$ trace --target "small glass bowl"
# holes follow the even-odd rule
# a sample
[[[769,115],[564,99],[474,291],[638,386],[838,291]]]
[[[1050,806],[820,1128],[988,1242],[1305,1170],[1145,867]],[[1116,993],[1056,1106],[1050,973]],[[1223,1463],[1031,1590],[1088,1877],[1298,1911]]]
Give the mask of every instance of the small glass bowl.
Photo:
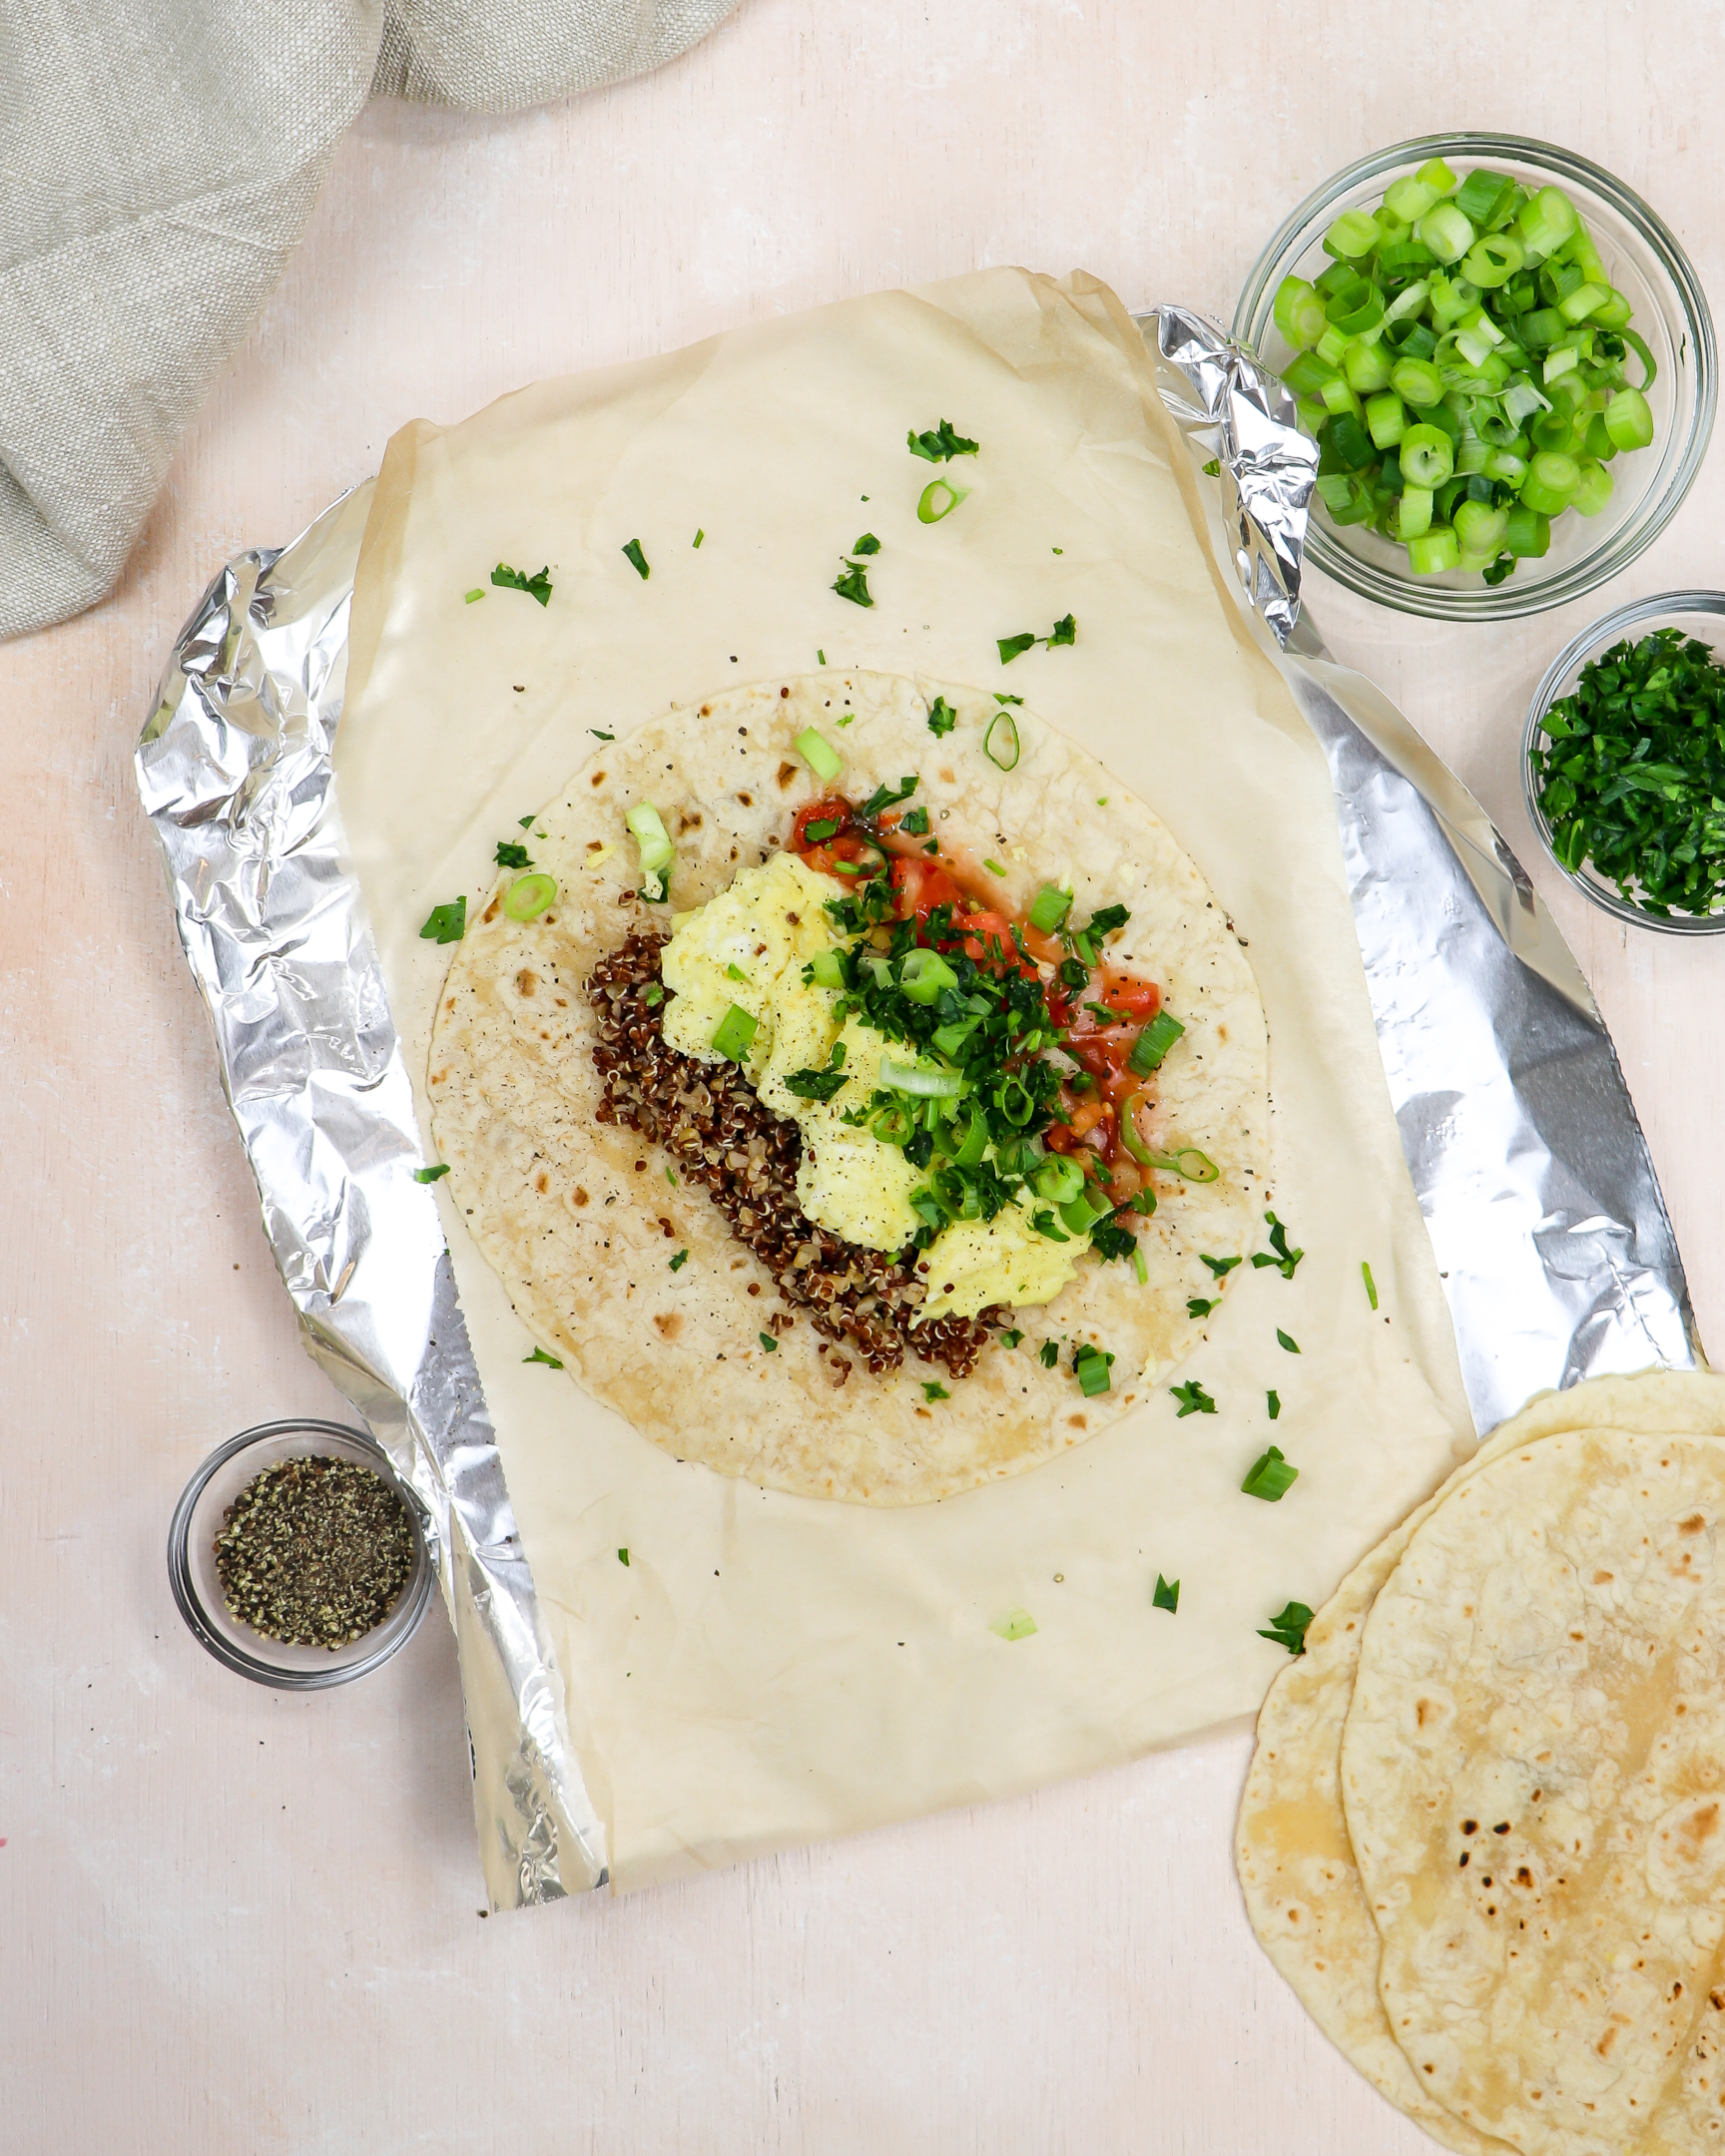
[[[1374,207],[1392,182],[1440,154],[1460,176],[1478,165],[1507,173],[1531,190],[1548,184],[1562,188],[1584,220],[1616,286],[1632,302],[1632,324],[1654,353],[1658,373],[1647,393],[1657,431],[1649,449],[1621,454],[1609,466],[1616,488],[1607,507],[1591,520],[1569,512],[1553,521],[1549,552],[1537,560],[1522,560],[1498,587],[1458,570],[1427,578],[1413,576],[1404,548],[1366,527],[1334,527],[1316,502],[1308,533],[1307,558],[1350,590],[1406,612],[1445,620],[1496,620],[1532,614],[1582,597],[1626,568],[1669,523],[1697,473],[1710,437],[1716,402],[1716,353],[1710,312],[1694,269],[1669,228],[1637,195],[1587,160],[1555,146],[1507,135],[1477,133],[1436,136],[1399,144],[1347,167],[1299,206],[1272,239],[1249,275],[1235,311],[1232,334],[1275,367],[1293,357],[1272,319],[1275,294],[1285,274],[1314,275],[1330,262],[1322,250],[1323,235],[1345,208]]]
[[[1633,640],[1658,628],[1672,627],[1713,646],[1725,664],[1725,592],[1697,590],[1663,593],[1621,607],[1587,627],[1559,653],[1536,688],[1523,730],[1520,761],[1521,785],[1529,818],[1550,860],[1590,902],[1619,920],[1659,932],[1683,935],[1704,935],[1725,932],[1725,910],[1708,915],[1650,913],[1624,899],[1614,884],[1597,873],[1589,862],[1572,871],[1556,855],[1551,827],[1540,803],[1529,759],[1531,751],[1542,742],[1545,716],[1557,700],[1573,691],[1583,667],[1626,636]]]
[[[429,1516],[420,1498],[396,1472],[383,1449],[364,1432],[317,1419],[292,1419],[257,1425],[227,1440],[202,1463],[179,1499],[168,1534],[168,1565],[174,1597],[193,1635],[224,1666],[259,1683],[287,1690],[321,1689],[351,1681],[379,1667],[408,1640],[427,1611],[435,1578]],[[415,1549],[410,1573],[386,1616],[364,1636],[332,1651],[269,1640],[229,1613],[217,1572],[213,1544],[228,1506],[258,1473],[284,1459],[311,1454],[334,1456],[374,1470],[404,1501]]]

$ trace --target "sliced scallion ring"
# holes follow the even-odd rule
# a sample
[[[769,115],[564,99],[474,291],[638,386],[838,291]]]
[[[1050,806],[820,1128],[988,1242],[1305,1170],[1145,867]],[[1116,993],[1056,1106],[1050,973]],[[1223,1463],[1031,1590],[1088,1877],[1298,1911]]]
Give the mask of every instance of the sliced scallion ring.
[[[1020,754],[1020,739],[1016,722],[1009,712],[1001,710],[994,717],[986,730],[982,744],[984,753],[997,768],[1004,772],[1010,772],[1016,767]]]
[[[740,1064],[747,1062],[759,1025],[759,1020],[734,1002],[727,1009],[713,1036],[712,1045],[717,1054]]]
[[[883,1088],[926,1099],[950,1099],[959,1097],[965,1090],[964,1082],[959,1072],[928,1068],[919,1064],[901,1063],[891,1056],[882,1054],[879,1060],[879,1083]]]
[[[536,871],[516,878],[505,895],[503,908],[507,917],[518,922],[530,921],[546,910],[558,895],[558,885],[554,877],[544,871]]]
[[[948,481],[942,478],[930,481],[919,497],[916,513],[920,522],[927,524],[938,522],[960,504],[970,490],[955,487]]]
[[[794,747],[824,783],[831,784],[838,780],[844,769],[843,760],[822,734],[813,726],[796,736]]]
[[[667,891],[667,873],[675,857],[675,850],[657,809],[650,802],[636,804],[627,810],[625,820],[638,844],[645,893],[651,898],[662,899]]]
[[[907,953],[900,962],[900,984],[908,999],[921,1004],[933,1004],[943,989],[957,987],[957,975],[941,955],[932,949],[918,948]]]

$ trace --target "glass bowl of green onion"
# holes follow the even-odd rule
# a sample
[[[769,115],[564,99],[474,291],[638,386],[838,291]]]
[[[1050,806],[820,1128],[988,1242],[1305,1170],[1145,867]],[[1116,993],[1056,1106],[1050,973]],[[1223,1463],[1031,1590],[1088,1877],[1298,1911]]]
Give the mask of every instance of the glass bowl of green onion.
[[[1619,920],[1668,933],[1692,935],[1725,932],[1725,592],[1694,590],[1663,593],[1620,607],[1587,628],[1557,655],[1534,693],[1522,736],[1521,777],[1529,819],[1552,861],[1590,902]]]
[[[1232,332],[1286,380],[1322,453],[1306,558],[1355,592],[1408,612],[1448,620],[1501,620],[1580,598],[1626,567],[1670,521],[1701,465],[1717,402],[1712,318],[1693,268],[1670,230],[1635,193],[1575,153],[1519,137],[1479,133],[1404,142],[1348,167],[1294,210],[1252,269],[1236,309]]]

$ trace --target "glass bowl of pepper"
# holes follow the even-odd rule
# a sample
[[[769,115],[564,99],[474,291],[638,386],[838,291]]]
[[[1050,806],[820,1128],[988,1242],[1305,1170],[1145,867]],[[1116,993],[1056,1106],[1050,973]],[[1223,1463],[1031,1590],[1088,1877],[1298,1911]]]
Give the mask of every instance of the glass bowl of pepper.
[[[377,1443],[360,1430],[309,1418],[265,1423],[243,1431],[212,1451],[188,1483],[169,1526],[168,1563],[174,1598],[195,1638],[224,1666],[259,1683],[288,1690],[322,1689],[366,1675],[402,1647],[425,1615],[435,1580],[434,1537],[429,1512]]]
[[[1497,620],[1541,611],[1589,593],[1632,562],[1670,521],[1701,465],[1716,404],[1716,357],[1710,312],[1692,265],[1666,224],[1631,190],[1574,152],[1514,136],[1473,133],[1407,141],[1349,166],[1292,212],[1250,272],[1235,312],[1232,334],[1285,376],[1321,449],[1319,495],[1308,530],[1307,560],[1361,595],[1411,613],[1448,620]]]
[[[1725,592],[1679,590],[1619,607],[1583,631],[1555,658],[1532,697],[1522,738],[1521,777],[1529,819],[1552,861],[1591,903],[1620,920],[1667,933],[1708,934],[1725,931]]]

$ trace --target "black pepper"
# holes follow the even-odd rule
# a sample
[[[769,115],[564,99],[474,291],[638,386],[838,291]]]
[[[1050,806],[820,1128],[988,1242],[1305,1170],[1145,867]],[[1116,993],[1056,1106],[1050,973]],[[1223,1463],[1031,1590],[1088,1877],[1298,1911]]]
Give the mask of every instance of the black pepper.
[[[371,1468],[325,1454],[286,1458],[256,1475],[227,1508],[212,1547],[228,1611],[266,1638],[334,1651],[362,1637],[386,1617],[412,1570],[413,1535],[402,1500]]]

